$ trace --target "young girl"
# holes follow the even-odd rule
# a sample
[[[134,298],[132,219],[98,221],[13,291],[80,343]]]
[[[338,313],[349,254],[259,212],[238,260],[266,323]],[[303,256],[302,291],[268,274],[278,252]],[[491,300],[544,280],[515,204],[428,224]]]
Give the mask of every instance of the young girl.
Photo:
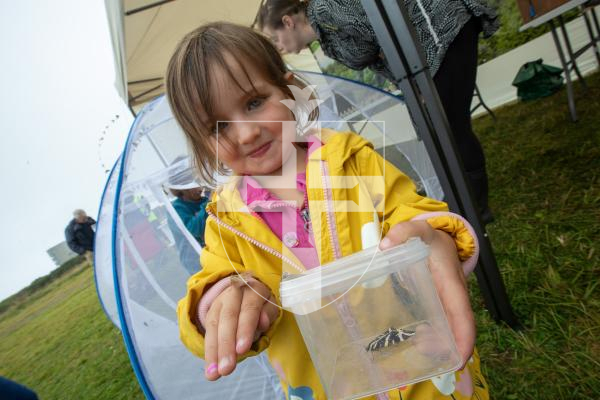
[[[201,255],[202,271],[189,278],[187,296],[179,302],[178,313],[181,338],[190,351],[206,360],[206,378],[213,381],[231,373],[242,359],[266,350],[289,399],[325,399],[325,394],[292,314],[279,308],[279,285],[284,271],[297,273],[351,254],[361,249],[361,226],[373,220],[373,208],[378,212],[384,237],[379,247],[386,249],[417,235],[431,246],[430,268],[465,365],[461,371],[440,378],[393,390],[377,397],[394,399],[488,398],[486,383],[479,370],[479,360],[474,348],[475,329],[461,265],[468,270],[474,266],[477,249],[476,241],[462,217],[448,213],[444,203],[419,196],[410,180],[375,152],[370,143],[353,133],[340,133],[324,129],[303,140],[289,127],[295,116],[285,104],[293,99],[291,86],[306,87],[286,67],[274,46],[263,36],[248,28],[227,23],[214,23],[200,27],[186,36],[177,47],[167,69],[167,93],[173,113],[191,143],[199,172],[206,180],[212,180],[216,171],[233,171],[233,179],[218,189],[207,209],[209,215],[205,235],[206,246]],[[368,212],[353,212],[347,204],[358,199],[354,185],[331,185],[342,177],[353,179],[365,177],[365,188],[373,206]],[[291,169],[295,185],[286,185],[280,181]],[[378,185],[366,177],[381,177]]]
[[[498,29],[499,23],[495,10],[487,5],[487,0],[404,0],[409,17],[415,29],[451,128],[459,152],[479,206],[484,224],[494,219],[488,207],[488,184],[483,150],[471,127],[471,104],[476,81],[478,35],[482,29],[485,36],[490,36]],[[318,40],[325,55],[353,69],[360,70],[368,67],[394,83],[394,77],[379,45],[375,33],[359,0],[266,0],[260,9],[257,21],[259,28],[273,40],[281,51],[297,52],[307,47],[313,41]]]

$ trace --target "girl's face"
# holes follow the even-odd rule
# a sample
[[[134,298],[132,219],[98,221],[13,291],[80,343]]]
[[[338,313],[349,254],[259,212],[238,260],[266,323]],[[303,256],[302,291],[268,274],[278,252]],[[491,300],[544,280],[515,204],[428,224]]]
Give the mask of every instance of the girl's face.
[[[211,143],[219,160],[238,175],[276,175],[280,173],[283,163],[287,161],[294,150],[295,129],[293,124],[284,124],[283,121],[293,121],[293,114],[280,100],[288,98],[282,90],[265,79],[261,73],[253,65],[246,65],[243,69],[233,57],[225,56],[227,61],[238,82],[233,81],[227,71],[215,67],[212,74],[218,96],[213,96],[216,100],[211,118],[206,115],[202,116],[212,130]],[[287,79],[292,80],[292,74],[288,72]],[[284,125],[290,129],[283,130]],[[238,83],[244,88],[239,88]]]

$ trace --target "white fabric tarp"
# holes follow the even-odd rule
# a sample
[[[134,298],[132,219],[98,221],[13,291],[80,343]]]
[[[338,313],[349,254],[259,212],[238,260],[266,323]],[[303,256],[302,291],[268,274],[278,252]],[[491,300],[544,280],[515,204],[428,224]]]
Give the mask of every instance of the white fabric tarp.
[[[105,0],[115,61],[116,79],[115,85],[121,97],[137,111],[144,104],[164,92],[163,79],[168,61],[178,42],[189,32],[203,23],[222,20],[249,26],[253,23],[260,4],[260,0],[176,0],[138,12],[130,13],[145,6],[159,3],[158,0]],[[302,70],[320,71],[311,53],[306,50],[297,55],[286,56],[287,62]]]

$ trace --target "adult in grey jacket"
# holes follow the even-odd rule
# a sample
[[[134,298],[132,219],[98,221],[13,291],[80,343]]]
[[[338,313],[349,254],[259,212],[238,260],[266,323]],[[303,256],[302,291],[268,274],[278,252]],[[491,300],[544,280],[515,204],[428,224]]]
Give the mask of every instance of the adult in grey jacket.
[[[94,237],[95,233],[93,227],[97,222],[80,209],[76,209],[73,213],[74,218],[70,221],[65,230],[65,236],[68,247],[77,254],[81,255],[85,255],[89,262],[91,260],[91,255],[94,250]]]
[[[447,117],[464,166],[475,195],[484,223],[494,220],[488,205],[488,181],[483,150],[471,127],[470,107],[475,85],[477,65],[477,45],[479,33],[483,30],[484,36],[491,36],[498,28],[497,13],[482,0],[404,0],[408,13],[425,53],[426,59]],[[359,70],[369,68],[394,82],[394,78],[360,0],[266,0],[259,12],[257,23],[259,28],[271,38],[280,51],[297,53],[313,41],[318,40],[325,55],[353,69]]]

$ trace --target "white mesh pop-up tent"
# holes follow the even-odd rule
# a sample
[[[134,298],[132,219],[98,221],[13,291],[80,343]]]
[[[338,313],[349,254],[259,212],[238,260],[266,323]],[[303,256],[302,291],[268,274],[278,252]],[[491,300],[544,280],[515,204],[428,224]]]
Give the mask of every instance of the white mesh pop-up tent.
[[[132,365],[147,398],[174,399],[267,399],[284,398],[277,376],[264,356],[251,358],[241,363],[232,375],[211,383],[205,380],[203,361],[191,355],[180,342],[175,312],[177,301],[185,295],[186,280],[197,267],[190,266],[181,255],[182,243],[198,258],[200,246],[185,228],[171,204],[172,200],[163,188],[168,179],[190,168],[189,151],[183,134],[172,116],[166,98],[159,97],[145,106],[134,121],[123,154],[110,175],[101,203],[96,240],[95,273],[99,296],[107,315],[122,332]],[[317,95],[322,101],[319,116],[322,126],[355,131],[373,141],[375,147],[416,182],[419,190],[430,197],[441,199],[443,194],[424,146],[417,137],[402,99],[368,86],[343,79],[308,72],[301,74],[308,83],[316,86]]]

